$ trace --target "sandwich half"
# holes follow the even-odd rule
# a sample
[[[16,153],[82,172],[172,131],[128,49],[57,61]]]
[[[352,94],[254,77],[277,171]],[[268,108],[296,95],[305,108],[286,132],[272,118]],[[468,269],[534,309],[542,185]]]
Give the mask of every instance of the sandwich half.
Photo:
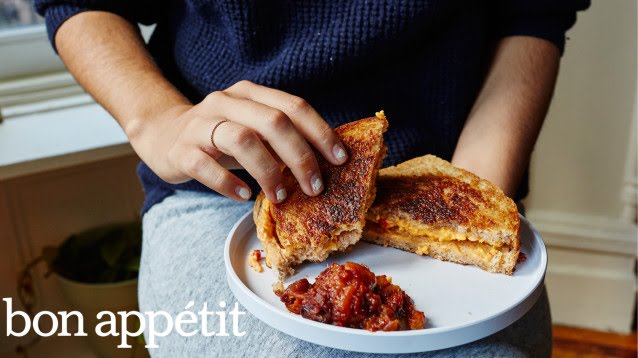
[[[511,275],[518,258],[520,250],[519,230],[520,221],[515,203],[493,184],[444,160],[432,155],[425,155],[379,171],[376,200],[368,212],[363,236],[365,241],[381,245],[393,247],[442,260],[477,266],[486,271]]]
[[[284,185],[289,196],[281,203],[275,204],[268,200],[262,192],[256,199],[253,214],[258,236],[266,252],[266,264],[275,271],[280,281],[294,273],[294,266],[306,261],[319,262],[324,261],[333,251],[342,251],[360,240],[365,222],[365,214],[375,198],[375,183],[382,160],[385,155],[383,135],[389,125],[382,111],[377,116],[345,124],[335,129],[349,155],[348,161],[340,166],[335,166],[326,161],[321,155],[316,154],[324,181],[324,190],[319,196],[311,197],[304,194],[289,168],[283,169]]]

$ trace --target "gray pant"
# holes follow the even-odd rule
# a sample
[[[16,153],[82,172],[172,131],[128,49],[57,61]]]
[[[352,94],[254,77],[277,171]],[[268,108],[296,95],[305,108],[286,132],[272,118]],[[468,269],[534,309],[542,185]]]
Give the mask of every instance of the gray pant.
[[[216,195],[193,192],[178,192],[152,208],[143,218],[144,237],[139,286],[140,311],[166,311],[174,316],[184,310],[187,302],[195,301],[194,311],[199,310],[204,302],[208,302],[209,310],[219,310],[218,303],[225,300],[230,308],[236,301],[227,284],[223,259],[224,242],[232,226],[241,216],[252,208],[252,202],[241,203]],[[169,336],[156,338],[159,348],[150,350],[153,356],[162,357],[351,357],[367,357],[372,355],[338,350],[309,343],[286,335],[270,327],[248,313],[240,318],[240,328],[248,333],[242,337],[204,337],[200,334],[190,337],[181,337],[174,330]],[[546,292],[525,316],[504,330],[478,341],[454,348],[412,355],[418,357],[549,357],[551,350],[551,321]]]

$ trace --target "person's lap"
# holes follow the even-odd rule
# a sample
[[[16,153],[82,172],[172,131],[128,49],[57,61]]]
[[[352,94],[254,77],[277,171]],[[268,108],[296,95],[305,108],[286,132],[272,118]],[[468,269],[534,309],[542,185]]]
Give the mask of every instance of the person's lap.
[[[144,240],[139,285],[140,311],[168,311],[174,318],[177,313],[182,312],[190,301],[194,301],[193,311],[198,311],[206,301],[209,311],[223,310],[218,306],[220,301],[225,301],[229,309],[236,301],[227,284],[223,260],[224,241],[233,224],[244,214],[252,208],[252,202],[238,203],[233,200],[211,194],[188,192],[178,192],[152,208],[143,218]],[[285,357],[307,356],[320,357],[362,357],[367,355],[324,347],[293,338],[273,329],[247,313],[239,318],[240,329],[248,333],[242,337],[233,337],[231,325],[227,324],[230,337],[205,337],[199,334],[189,337],[182,337],[173,330],[169,336],[156,338],[159,348],[150,350],[153,356],[171,357],[216,356]],[[411,355],[415,357],[451,357],[455,356],[508,357],[538,357],[551,356],[551,323],[546,293],[544,293],[532,309],[518,321],[496,334],[466,345],[449,349]],[[159,331],[162,321],[158,320]]]

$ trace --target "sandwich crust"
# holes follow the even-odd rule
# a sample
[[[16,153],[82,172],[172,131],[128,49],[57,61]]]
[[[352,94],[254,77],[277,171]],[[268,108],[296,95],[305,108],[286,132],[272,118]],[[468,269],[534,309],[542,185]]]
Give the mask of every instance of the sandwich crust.
[[[288,193],[287,199],[279,204],[272,203],[261,192],[256,200],[253,215],[257,228],[257,234],[266,252],[267,262],[275,271],[281,280],[294,273],[293,266],[306,261],[320,262],[325,260],[332,251],[342,251],[359,240],[365,223],[365,214],[374,200],[376,176],[385,152],[382,135],[388,126],[386,118],[379,116],[364,119],[346,124],[335,129],[350,157],[344,165],[334,166],[317,153],[317,157],[324,181],[324,190],[319,196],[311,197],[305,194],[288,168],[283,171],[283,184]]]
[[[379,171],[377,198],[367,214],[367,224],[364,234],[364,240],[459,263],[476,265],[487,271],[511,274],[520,250],[519,233],[520,221],[515,203],[495,185],[432,155],[426,155]]]

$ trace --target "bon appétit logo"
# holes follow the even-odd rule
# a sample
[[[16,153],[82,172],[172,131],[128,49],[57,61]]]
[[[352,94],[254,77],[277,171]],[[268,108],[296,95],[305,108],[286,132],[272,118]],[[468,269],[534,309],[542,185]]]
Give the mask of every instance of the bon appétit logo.
[[[95,334],[101,337],[113,336],[121,338],[118,348],[132,348],[127,342],[128,337],[136,337],[146,332],[146,348],[159,348],[157,337],[164,337],[174,332],[183,337],[188,337],[200,334],[206,337],[218,336],[225,337],[232,336],[241,337],[247,334],[240,327],[240,317],[247,313],[240,310],[237,301],[232,307],[227,305],[225,301],[220,301],[217,305],[219,310],[209,310],[207,301],[196,309],[194,301],[189,301],[183,311],[172,314],[166,311],[104,311],[98,312],[96,316],[98,323],[95,327]],[[31,317],[25,312],[13,309],[13,303],[12,298],[3,298],[6,311],[6,320],[5,324],[7,336],[22,337],[26,335],[31,331],[42,337],[59,336],[87,336],[85,329],[83,313],[76,311],[41,311]],[[69,332],[70,322],[76,322],[77,330]],[[132,318],[137,319],[139,323],[134,325],[130,324]]]

